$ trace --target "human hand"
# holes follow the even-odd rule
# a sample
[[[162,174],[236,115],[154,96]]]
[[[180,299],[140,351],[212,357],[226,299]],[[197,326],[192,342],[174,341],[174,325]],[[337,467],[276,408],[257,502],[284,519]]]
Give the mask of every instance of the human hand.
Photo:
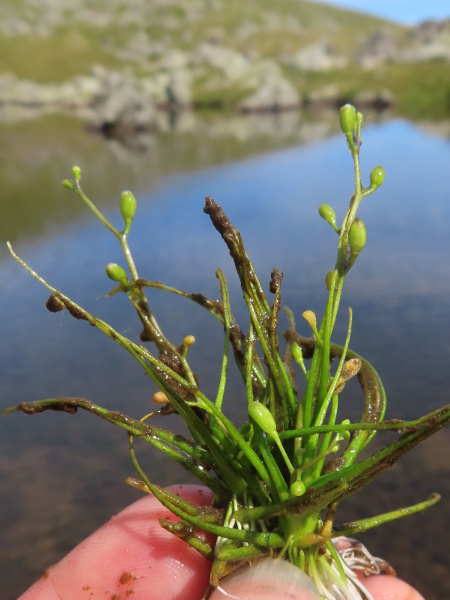
[[[168,518],[171,513],[152,496],[148,495],[129,506],[81,543],[57,564],[49,568],[38,581],[21,596],[18,600],[124,600],[129,597],[135,600],[201,600],[208,583],[211,563],[183,541],[165,530],[159,524],[158,518]],[[300,571],[285,561],[271,561],[261,569],[243,568],[222,580],[220,589],[215,590],[210,600],[222,600],[233,598],[237,600],[280,600],[284,598],[304,600],[317,600],[319,596],[294,580],[293,573]],[[424,600],[420,594],[404,582],[391,576],[380,575],[366,578],[364,584],[376,600]],[[195,485],[172,486],[170,490],[199,505],[211,504],[213,493],[206,488]]]

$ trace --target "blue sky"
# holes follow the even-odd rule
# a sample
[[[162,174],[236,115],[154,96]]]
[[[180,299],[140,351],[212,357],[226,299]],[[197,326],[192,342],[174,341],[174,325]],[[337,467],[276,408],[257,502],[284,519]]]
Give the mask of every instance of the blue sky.
[[[450,0],[320,0],[323,3],[368,13],[405,24],[415,24],[428,19],[437,19],[450,18]]]

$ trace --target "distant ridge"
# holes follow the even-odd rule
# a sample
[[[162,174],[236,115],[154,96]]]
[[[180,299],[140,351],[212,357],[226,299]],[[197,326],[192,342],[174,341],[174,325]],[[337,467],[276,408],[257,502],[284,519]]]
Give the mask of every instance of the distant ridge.
[[[438,115],[448,113],[450,44],[450,21],[424,24],[416,28],[407,27],[378,17],[321,3],[302,0],[221,0],[129,0],[99,0],[93,5],[87,0],[73,0],[68,4],[52,0],[24,0],[19,4],[12,0],[4,0],[0,7],[0,120],[6,108],[10,111],[67,112],[81,116],[95,128],[112,131],[120,115],[128,115],[127,127],[154,127],[156,110],[178,110],[190,108],[231,109],[246,112],[284,110],[308,107],[334,106],[349,99],[373,107],[399,106],[401,110],[426,110],[430,105]]]

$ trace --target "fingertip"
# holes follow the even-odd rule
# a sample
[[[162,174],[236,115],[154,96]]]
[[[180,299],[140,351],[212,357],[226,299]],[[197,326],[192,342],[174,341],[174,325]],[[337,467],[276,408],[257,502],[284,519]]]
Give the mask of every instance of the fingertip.
[[[161,527],[158,518],[169,518],[174,521],[178,520],[152,496],[148,495],[129,506],[81,543],[57,564],[49,568],[43,577],[21,596],[19,600],[77,600],[81,598],[106,597],[126,597],[131,594],[134,600],[146,600],[157,591],[159,600],[182,600],[187,597],[193,600],[201,598],[209,582],[210,562],[183,541]],[[170,491],[198,505],[210,505],[213,496],[209,489],[195,485],[171,486]]]
[[[374,575],[364,579],[363,583],[367,590],[371,593],[375,600],[425,600],[423,596],[408,584],[402,580],[390,575]]]
[[[320,596],[311,579],[300,569],[284,560],[267,558],[258,561],[250,566],[245,566],[222,579],[219,587],[213,593],[210,600],[320,600]]]
[[[17,600],[60,600],[61,597],[58,595],[52,584],[51,580],[48,579],[49,575],[49,571],[45,571],[39,580],[21,595]]]

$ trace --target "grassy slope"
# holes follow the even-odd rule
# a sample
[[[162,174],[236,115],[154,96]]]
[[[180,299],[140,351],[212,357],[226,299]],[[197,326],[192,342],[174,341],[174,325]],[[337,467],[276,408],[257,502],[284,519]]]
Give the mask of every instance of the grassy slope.
[[[170,46],[190,50],[206,39],[221,37],[224,45],[246,52],[251,52],[253,56],[278,58],[287,51],[292,52],[319,39],[327,38],[338,50],[351,51],[366,37],[381,27],[387,31],[401,37],[403,28],[381,20],[334,8],[297,0],[278,0],[275,6],[272,0],[223,0],[219,8],[206,8],[200,12],[186,11],[181,0],[177,6],[160,7],[158,2],[147,2],[140,25],[122,23],[120,2],[101,0],[95,3],[97,11],[114,15],[113,22],[100,30],[77,21],[77,12],[67,14],[66,24],[61,26],[49,37],[17,36],[10,38],[0,33],[0,72],[11,71],[22,77],[42,81],[57,81],[88,70],[89,66],[94,62],[118,66],[122,63],[107,49],[125,47],[139,30],[147,33],[151,42],[166,40]],[[34,17],[45,20],[45,12]],[[206,0],[200,4],[209,5]],[[27,20],[32,21],[32,15]]]
[[[0,33],[0,72],[14,72],[17,76],[41,82],[60,82],[74,75],[88,72],[90,66],[95,63],[118,69],[126,68],[138,73],[151,71],[153,60],[158,58],[158,42],[163,48],[177,47],[188,52],[207,39],[248,54],[253,58],[271,58],[277,60],[319,40],[325,40],[337,51],[351,56],[372,33],[382,30],[394,37],[400,47],[406,40],[408,29],[399,25],[354,12],[300,0],[241,0],[219,0],[213,3],[203,0],[186,5],[182,0],[175,1],[137,3],[132,16],[136,17],[134,22],[127,21],[123,2],[119,0],[99,0],[94,4],[99,13],[114,15],[107,26],[100,28],[79,21],[81,10],[76,5],[72,12],[66,10],[64,23],[54,30],[53,36],[44,37],[19,35],[11,38]],[[361,90],[392,90],[398,101],[398,107],[412,116],[415,111],[421,114],[432,105],[439,117],[450,112],[450,71],[447,64],[436,62],[422,65],[386,65],[374,71],[365,71],[357,67],[325,73],[307,74],[292,70],[284,70],[303,96],[330,83],[336,84],[344,97],[349,97]],[[221,95],[224,105],[232,104],[250,90],[244,89],[225,89],[214,85],[214,73],[206,71],[194,92],[204,96],[205,104]],[[149,44],[155,44],[155,55],[140,63],[120,60],[113,52],[119,48],[126,48],[135,36],[146,34]],[[9,10],[27,16],[28,22],[38,18],[46,20],[45,8],[36,13],[20,8],[27,0],[14,4],[6,0]],[[220,80],[221,75],[217,72],[216,79]],[[78,0],[82,6],[86,0]]]
[[[303,97],[308,98],[309,94],[326,86],[333,85],[339,90],[339,99],[343,102],[352,101],[360,92],[368,92],[381,93],[387,90],[395,97],[395,112],[406,117],[413,118],[443,119],[450,117],[450,71],[448,62],[441,60],[410,64],[386,64],[374,70],[366,70],[355,66],[324,73],[305,73],[301,74],[287,69],[286,74],[296,86]]]
[[[85,28],[74,30],[69,28],[57,30],[51,38],[22,36],[9,39],[4,37],[0,37],[0,72],[12,72],[20,78],[33,80],[41,83],[62,82],[74,75],[87,72],[93,63],[103,64],[108,67],[120,67],[120,62],[103,50],[98,41],[98,32]]]

